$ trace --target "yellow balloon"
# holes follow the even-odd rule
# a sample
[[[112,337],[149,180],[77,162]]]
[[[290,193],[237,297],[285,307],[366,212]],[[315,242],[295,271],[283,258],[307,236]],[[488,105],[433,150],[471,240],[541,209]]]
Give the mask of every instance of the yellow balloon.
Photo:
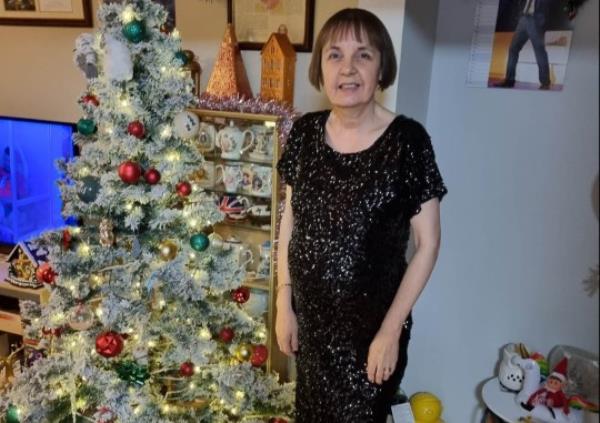
[[[443,408],[440,400],[433,394],[426,392],[421,392],[413,395],[409,400],[413,414],[415,418],[415,423],[444,423],[441,419],[442,410]]]

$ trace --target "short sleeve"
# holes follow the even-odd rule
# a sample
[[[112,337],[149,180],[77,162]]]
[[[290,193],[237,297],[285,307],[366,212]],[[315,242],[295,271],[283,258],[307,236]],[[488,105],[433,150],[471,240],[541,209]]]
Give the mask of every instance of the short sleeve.
[[[284,146],[282,154],[277,164],[277,169],[281,177],[286,184],[295,188],[299,172],[300,164],[300,157],[302,141],[302,132],[299,128],[299,122],[297,121],[293,126],[288,136],[286,144]]]
[[[408,129],[405,134],[406,136],[403,148],[403,182],[406,186],[405,194],[407,198],[408,213],[410,218],[421,211],[421,205],[431,199],[437,197],[441,201],[444,196],[448,192],[443,180],[435,159],[435,155],[430,137],[425,129],[422,125],[415,121],[409,119]]]

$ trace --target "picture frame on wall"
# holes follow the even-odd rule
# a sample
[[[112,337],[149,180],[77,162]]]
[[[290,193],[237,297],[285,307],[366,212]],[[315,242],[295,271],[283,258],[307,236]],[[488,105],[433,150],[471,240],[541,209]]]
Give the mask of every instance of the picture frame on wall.
[[[71,27],[92,27],[93,25],[91,4],[91,0],[0,0],[0,25],[48,26]]]
[[[260,50],[271,34],[278,31],[281,25],[285,25],[288,37],[297,52],[308,52],[312,51],[314,24],[314,14],[315,0],[227,0],[227,7],[228,23],[233,24],[240,48],[247,50]]]

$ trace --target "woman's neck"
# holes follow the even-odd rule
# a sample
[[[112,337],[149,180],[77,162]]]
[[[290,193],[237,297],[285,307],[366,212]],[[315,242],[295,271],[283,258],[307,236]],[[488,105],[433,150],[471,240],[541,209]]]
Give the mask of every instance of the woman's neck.
[[[353,108],[333,107],[329,117],[329,123],[333,125],[334,127],[354,130],[371,125],[378,120],[377,117],[377,104],[374,102],[359,108]]]

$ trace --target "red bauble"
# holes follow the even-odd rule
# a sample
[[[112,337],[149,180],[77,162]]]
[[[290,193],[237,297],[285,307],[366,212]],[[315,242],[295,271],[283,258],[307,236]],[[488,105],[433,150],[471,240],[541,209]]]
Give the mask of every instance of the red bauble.
[[[127,130],[129,134],[139,139],[143,138],[145,134],[145,130],[144,126],[142,122],[135,120],[137,121],[130,122],[128,125]]]
[[[176,186],[177,193],[181,196],[187,196],[191,194],[192,190],[191,184],[190,183],[186,181],[181,181],[183,182],[179,182]]]
[[[231,342],[234,337],[234,330],[228,327],[224,327],[219,333],[219,338],[222,342],[227,343]]]
[[[161,175],[159,171],[153,168],[149,168],[144,174],[144,178],[147,183],[151,185],[155,185],[156,184],[160,181],[161,177]]]
[[[269,423],[288,423],[288,421],[282,418],[275,417],[270,419],[269,418]]]
[[[44,283],[53,284],[55,281],[56,274],[53,270],[49,263],[42,263],[36,270],[36,277],[38,281]]]
[[[257,345],[253,347],[253,350],[251,356],[250,361],[253,366],[258,367],[262,366],[267,360],[268,356],[268,350],[266,346],[261,344],[262,345]]]
[[[248,300],[250,296],[250,292],[249,288],[245,287],[240,287],[230,292],[231,293],[231,297],[236,303],[241,304],[246,303]]]
[[[84,103],[90,105],[97,106],[95,107],[99,106],[99,101],[96,96],[95,96],[91,94],[86,94],[88,95],[83,96],[81,100]]]
[[[125,161],[119,166],[118,170],[118,174],[122,181],[128,184],[136,184],[139,180],[141,176],[142,172],[141,167],[137,163],[130,161]]]
[[[194,364],[191,362],[185,362],[181,364],[179,371],[180,375],[184,377],[189,377],[193,376],[194,372]]]
[[[120,334],[113,331],[108,331],[99,334],[96,338],[96,349],[97,353],[107,358],[111,358],[116,356],[120,354],[123,349],[124,343],[123,339]]]
[[[72,238],[72,236],[69,230],[68,229],[64,229],[62,233],[62,245],[65,250],[67,250],[69,249]]]

